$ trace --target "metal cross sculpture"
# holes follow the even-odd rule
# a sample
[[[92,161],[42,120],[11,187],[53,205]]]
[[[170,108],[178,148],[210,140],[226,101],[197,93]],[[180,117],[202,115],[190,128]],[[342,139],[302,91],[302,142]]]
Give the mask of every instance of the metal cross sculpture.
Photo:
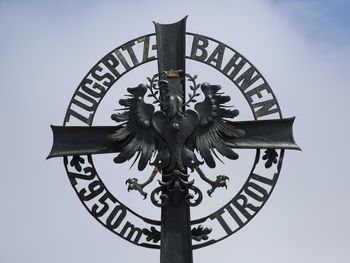
[[[154,248],[160,248],[160,263],[192,263],[192,249],[203,247],[214,243],[232,234],[243,226],[257,213],[269,196],[276,182],[281,166],[284,149],[300,149],[293,140],[292,127],[294,118],[282,119],[279,107],[270,87],[260,73],[240,54],[222,43],[212,39],[185,31],[186,17],[182,20],[173,24],[155,24],[156,31],[155,38],[156,44],[152,48],[157,50],[157,56],[150,57],[150,40],[155,34],[147,35],[131,41],[107,54],[88,74],[79,86],[71,102],[66,115],[64,126],[52,126],[54,138],[52,149],[48,157],[64,157],[64,162],[71,182],[80,198],[92,215],[109,229],[124,238],[138,245]],[[121,204],[104,186],[96,172],[91,154],[117,153],[114,163],[123,163],[134,157],[139,171],[143,171],[148,164],[154,168],[149,179],[142,184],[135,178],[127,180],[128,191],[136,190],[146,199],[145,187],[160,173],[159,185],[151,193],[150,198],[153,204],[161,208],[161,222],[144,218]],[[252,172],[244,187],[227,205],[205,218],[190,221],[190,207],[197,205],[202,201],[202,194],[190,176],[195,173],[211,186],[207,192],[210,197],[218,187],[227,187],[228,176],[220,175],[214,180],[209,179],[200,168],[204,163],[211,168],[215,168],[215,158],[222,156],[235,161],[239,156],[233,149],[258,149]],[[119,112],[111,115],[115,126],[91,126],[96,108],[108,89],[125,73],[137,66],[156,59],[158,63],[158,73],[148,80],[149,83],[128,88],[126,98],[119,101],[122,108]],[[216,84],[196,83],[197,76],[192,76],[186,72],[186,35],[193,39],[191,53],[187,58],[208,64],[226,75],[240,90],[250,104],[255,118],[255,121],[234,121],[240,112],[229,105],[230,97],[220,92],[221,87]],[[212,220],[218,223],[224,235],[220,237],[210,238],[213,229],[199,224]],[[129,212],[151,226],[141,229],[125,219]],[[275,165],[277,170],[272,176],[265,176],[254,171],[255,167],[263,162],[265,170]],[[137,57],[133,49],[136,43],[143,43],[142,63]],[[222,215],[224,213],[231,215],[238,227],[230,226]],[[73,117],[88,126],[66,126]],[[215,43],[215,49],[209,57],[207,48],[210,42]],[[256,119],[271,114],[277,114],[278,118],[260,120]],[[268,100],[253,102],[254,98],[262,98],[264,94],[270,94]],[[225,66],[223,57],[229,57],[230,51],[232,56]],[[186,95],[186,80],[190,83],[189,91]],[[87,182],[84,186],[78,186],[80,180]],[[154,103],[147,103],[146,97],[153,99]],[[199,95],[203,95],[203,101],[197,102]],[[260,155],[260,148],[265,151],[263,156]],[[86,204],[92,200],[97,200],[92,204]],[[129,60],[125,59],[125,54],[129,55]],[[125,72],[121,73],[121,68],[125,68]]]

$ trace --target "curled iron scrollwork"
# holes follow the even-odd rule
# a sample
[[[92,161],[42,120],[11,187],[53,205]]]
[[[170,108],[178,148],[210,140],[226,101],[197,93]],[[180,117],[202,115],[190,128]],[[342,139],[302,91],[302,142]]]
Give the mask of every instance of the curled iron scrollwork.
[[[151,196],[151,201],[153,204],[154,205],[158,207],[163,207],[168,203],[169,199],[168,195],[162,193],[163,187],[161,186],[159,186],[152,191]]]
[[[186,202],[188,205],[193,207],[199,205],[201,202],[203,198],[203,195],[199,188],[198,188],[193,185],[190,185],[188,189],[193,191],[194,192],[193,194],[189,193],[187,193],[185,199],[186,197]]]

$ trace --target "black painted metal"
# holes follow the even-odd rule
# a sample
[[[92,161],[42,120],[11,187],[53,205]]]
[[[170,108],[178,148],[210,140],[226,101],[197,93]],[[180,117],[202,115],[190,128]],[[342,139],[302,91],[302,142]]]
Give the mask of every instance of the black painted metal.
[[[185,53],[186,47],[185,43],[186,27],[186,23],[187,17],[176,23],[170,24],[161,24],[154,22],[156,30],[157,48],[158,65],[158,69],[159,73],[164,71],[177,70],[183,70],[185,73]]]
[[[115,133],[119,128],[114,126],[104,127],[75,127],[55,126],[51,125],[52,130],[54,138],[53,144],[50,153],[47,158],[60,157],[65,156],[85,154],[91,154],[110,153],[120,151],[112,141],[108,139],[111,135]]]
[[[150,178],[145,183],[138,183],[137,178],[127,179],[128,190],[137,190],[146,198],[145,186],[152,182],[159,171],[162,175],[161,185],[152,191],[151,200],[157,206],[161,207],[161,234],[155,229],[144,229],[144,233],[156,242],[161,240],[160,263],[192,263],[192,240],[207,240],[212,229],[200,226],[191,229],[190,206],[198,205],[202,199],[202,193],[194,184],[194,180],[189,181],[188,169],[196,170],[200,177],[212,187],[208,191],[209,196],[219,187],[226,187],[227,176],[220,175],[214,180],[207,178],[199,166],[204,163],[197,159],[196,152],[198,152],[206,164],[213,169],[216,165],[213,154],[217,157],[215,151],[221,155],[233,160],[238,159],[238,154],[231,149],[237,148],[256,149],[266,149],[262,159],[266,162],[264,167],[268,168],[277,163],[278,154],[275,149],[300,149],[294,141],[292,130],[294,118],[270,120],[248,121],[232,121],[240,112],[236,109],[230,109],[225,105],[231,99],[219,92],[220,86],[206,83],[196,84],[196,77],[185,73],[185,52],[186,18],[176,23],[166,25],[155,23],[157,43],[158,65],[158,73],[149,79],[149,84],[128,89],[128,98],[120,100],[120,105],[125,107],[121,112],[112,115],[112,119],[117,122],[119,126],[83,127],[62,127],[52,126],[54,142],[48,158],[62,156],[73,156],[70,165],[78,167],[82,154],[119,153],[114,162],[120,163],[130,160],[134,155],[140,171],[147,166],[155,154],[154,161],[150,164],[155,166]],[[161,110],[157,111],[154,105],[145,102],[144,97],[148,92],[148,97],[152,97]],[[185,97],[185,83],[186,79],[192,83],[187,101]],[[205,100],[197,103],[195,99],[201,90]],[[220,211],[203,219],[220,217]],[[230,228],[221,222],[223,227],[228,234],[232,234]],[[194,103],[194,110],[185,109]],[[211,239],[206,245],[217,242]]]
[[[80,154],[99,154],[115,152],[119,152],[123,149],[108,139],[118,128],[114,126],[98,127],[68,127],[52,126],[54,138],[52,149],[47,158],[66,156]],[[249,121],[229,122],[234,127],[245,131],[245,135],[231,140],[228,138],[226,142],[231,148],[254,149],[283,149],[300,150],[299,146],[295,143],[293,136],[293,129],[294,117],[292,118],[270,120]]]
[[[163,169],[163,174],[162,181],[166,183],[173,178],[187,173],[187,169],[183,164],[182,158],[184,145],[187,139],[192,133],[194,128],[193,121],[196,121],[196,116],[189,114],[184,117],[185,86],[184,82],[185,64],[185,51],[186,17],[184,19],[174,24],[164,25],[155,23],[157,43],[158,65],[158,69],[161,83],[160,88],[161,100],[165,102],[161,106],[166,115],[158,115],[155,124],[157,130],[170,149],[170,156],[171,160],[168,167]],[[185,188],[180,191],[173,191],[174,188],[162,187],[162,193],[170,199],[161,209],[161,240],[160,263],[189,263],[193,262],[191,235],[190,212],[189,205],[186,201],[186,196],[189,190]],[[185,183],[188,178],[184,178]]]

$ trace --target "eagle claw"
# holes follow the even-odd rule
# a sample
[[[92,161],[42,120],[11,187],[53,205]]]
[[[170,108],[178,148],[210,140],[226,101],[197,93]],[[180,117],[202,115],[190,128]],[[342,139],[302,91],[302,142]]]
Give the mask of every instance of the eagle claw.
[[[211,194],[216,190],[214,189],[221,187],[225,187],[225,189],[227,189],[227,185],[226,181],[230,178],[224,175],[218,175],[215,181],[212,181],[208,184],[210,184],[212,188],[207,191],[208,194],[211,198]]]
[[[139,184],[137,178],[128,178],[130,179],[126,180],[126,185],[128,185],[127,191],[135,190],[139,192],[144,198],[145,200],[147,197],[147,193],[143,191],[145,184]]]

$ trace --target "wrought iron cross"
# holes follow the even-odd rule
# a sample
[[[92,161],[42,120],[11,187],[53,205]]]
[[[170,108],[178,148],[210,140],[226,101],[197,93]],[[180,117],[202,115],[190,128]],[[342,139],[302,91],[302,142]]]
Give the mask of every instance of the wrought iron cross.
[[[151,193],[151,200],[157,206],[161,207],[161,263],[192,263],[192,251],[190,213],[190,207],[200,203],[202,194],[192,181],[188,180],[189,171],[198,173],[200,177],[210,185],[209,196],[216,188],[226,186],[227,176],[218,176],[215,181],[207,178],[199,167],[205,162],[211,168],[215,168],[214,151],[234,161],[239,155],[232,148],[266,149],[273,159],[274,149],[300,149],[293,140],[292,129],[294,118],[256,121],[232,121],[240,113],[227,107],[226,103],[230,101],[230,97],[219,93],[220,86],[207,83],[196,84],[196,77],[186,73],[185,62],[185,31],[186,18],[176,23],[167,25],[155,23],[158,60],[158,74],[149,80],[149,85],[140,84],[136,87],[128,88],[128,98],[120,100],[120,104],[124,107],[123,111],[110,117],[119,124],[115,126],[74,127],[65,127],[52,126],[54,137],[53,146],[48,158],[54,157],[111,153],[119,153],[114,162],[120,163],[130,160],[134,155],[138,161],[138,169],[142,170],[148,165],[154,166],[154,171],[146,182],[140,184],[136,178],[128,180],[128,190],[137,190],[146,198],[147,194],[144,189],[154,178],[158,172],[162,175],[161,185]],[[146,93],[155,100],[155,104],[159,106],[159,110],[155,112],[155,107],[144,100]],[[192,82],[189,95],[185,96],[185,82],[186,78]],[[200,89],[205,99],[197,104],[195,99],[200,93]],[[190,191],[198,193],[196,201]],[[190,104],[194,105],[194,109],[186,109]],[[155,199],[160,194],[160,202]]]

